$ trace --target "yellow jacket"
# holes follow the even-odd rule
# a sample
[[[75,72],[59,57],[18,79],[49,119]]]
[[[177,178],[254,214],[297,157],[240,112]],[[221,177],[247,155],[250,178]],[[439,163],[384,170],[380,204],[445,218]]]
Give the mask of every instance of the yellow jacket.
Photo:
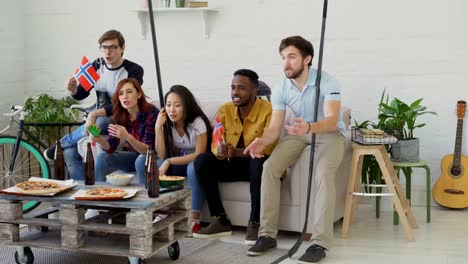
[[[235,147],[236,147],[242,133],[245,146],[248,146],[256,137],[261,137],[265,128],[269,126],[272,113],[272,106],[270,102],[263,99],[259,99],[257,98],[254,105],[249,114],[242,125],[238,112],[238,108],[231,102],[223,104],[218,111],[217,114],[224,128],[225,134],[225,141]],[[270,155],[276,143],[269,145],[264,149],[262,154],[266,155]],[[212,141],[211,148],[213,154],[217,155],[217,145]]]

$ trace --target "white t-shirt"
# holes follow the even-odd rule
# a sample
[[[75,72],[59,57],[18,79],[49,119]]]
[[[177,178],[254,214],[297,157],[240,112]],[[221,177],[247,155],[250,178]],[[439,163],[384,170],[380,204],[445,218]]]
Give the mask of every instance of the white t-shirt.
[[[174,145],[178,149],[183,150],[183,153],[177,153],[178,156],[190,154],[195,152],[196,142],[196,136],[207,132],[207,128],[205,123],[201,117],[197,117],[191,124],[189,124],[187,128],[188,134],[186,133],[181,137],[176,131],[175,127],[171,127]]]

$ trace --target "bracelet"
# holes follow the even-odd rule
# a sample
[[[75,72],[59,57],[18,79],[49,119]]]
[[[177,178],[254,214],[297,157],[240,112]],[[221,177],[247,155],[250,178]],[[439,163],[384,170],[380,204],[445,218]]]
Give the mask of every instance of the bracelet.
[[[307,130],[306,134],[309,134],[311,129],[311,123],[308,123],[308,132]]]

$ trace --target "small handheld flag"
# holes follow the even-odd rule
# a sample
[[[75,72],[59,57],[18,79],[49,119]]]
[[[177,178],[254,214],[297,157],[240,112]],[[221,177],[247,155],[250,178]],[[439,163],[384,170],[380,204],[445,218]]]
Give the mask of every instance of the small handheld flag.
[[[82,60],[80,65],[75,72],[75,79],[77,79],[82,87],[87,91],[87,92],[91,90],[99,79],[100,77],[97,72],[96,70],[86,57],[87,56],[83,56]]]
[[[93,135],[94,137],[98,137],[100,135],[101,129],[98,128],[95,124],[91,124],[87,129],[89,133]]]
[[[215,123],[212,136],[213,142],[219,147],[224,141],[224,129],[220,120],[218,116],[216,116],[215,121]]]

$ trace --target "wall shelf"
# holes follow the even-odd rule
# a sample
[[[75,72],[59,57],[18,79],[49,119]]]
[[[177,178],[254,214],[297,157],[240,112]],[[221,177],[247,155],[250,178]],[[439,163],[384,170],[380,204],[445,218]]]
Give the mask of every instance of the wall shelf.
[[[204,29],[206,38],[209,38],[210,30],[208,20],[208,16],[213,13],[218,12],[218,10],[213,8],[153,8],[154,15],[161,13],[199,13],[203,21]],[[148,9],[136,9],[137,14],[141,24],[141,32],[143,39],[146,39],[149,23],[149,13]]]

